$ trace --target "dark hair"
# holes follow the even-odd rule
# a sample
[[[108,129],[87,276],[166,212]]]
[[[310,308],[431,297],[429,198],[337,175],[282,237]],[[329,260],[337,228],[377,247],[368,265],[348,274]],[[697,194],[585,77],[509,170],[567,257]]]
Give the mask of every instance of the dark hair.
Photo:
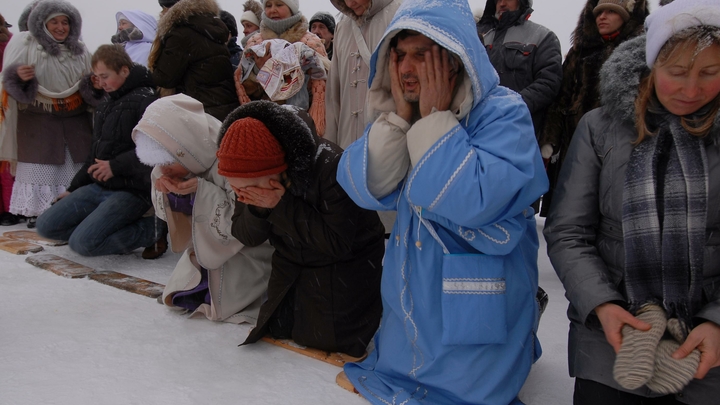
[[[107,67],[118,73],[124,67],[131,68],[133,64],[131,59],[121,44],[106,44],[99,47],[92,56],[91,63],[92,68],[95,68],[98,62],[102,62]]]
[[[403,29],[394,36],[390,41],[389,48],[392,49],[396,48],[399,40],[404,40],[411,36],[423,35],[419,33],[419,32],[407,29]]]
[[[397,47],[398,42],[414,36],[423,35],[419,32],[407,29],[403,29],[396,34],[390,41],[388,51]],[[450,56],[451,66],[455,73],[460,74],[463,70],[463,65],[458,55],[453,54],[452,52],[448,51],[448,55]]]

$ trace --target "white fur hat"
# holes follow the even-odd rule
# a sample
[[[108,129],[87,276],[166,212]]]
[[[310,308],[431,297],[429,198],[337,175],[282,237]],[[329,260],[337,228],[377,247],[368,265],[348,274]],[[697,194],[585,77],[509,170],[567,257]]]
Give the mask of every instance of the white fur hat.
[[[648,16],[645,22],[647,36],[646,49],[646,65],[651,68],[664,44],[675,34],[685,29],[696,26],[704,25],[720,27],[720,2],[716,0],[676,0],[659,8]]]

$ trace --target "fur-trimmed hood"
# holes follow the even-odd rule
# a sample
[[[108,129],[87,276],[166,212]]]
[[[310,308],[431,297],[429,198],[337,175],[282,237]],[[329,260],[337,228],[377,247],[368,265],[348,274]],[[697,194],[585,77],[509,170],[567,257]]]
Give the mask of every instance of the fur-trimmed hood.
[[[28,31],[28,20],[30,13],[41,0],[34,0],[28,4],[23,10],[18,20],[18,28],[20,32]]]
[[[47,35],[44,29],[45,21],[50,14],[62,13],[68,16],[70,28],[70,33],[63,43],[70,51],[74,55],[82,55],[85,51],[85,46],[80,40],[82,28],[82,19],[78,10],[71,4],[62,0],[43,0],[35,5],[28,17],[28,29],[47,53],[53,56],[59,56],[61,52],[61,45]]]
[[[602,105],[612,116],[624,121],[635,122],[635,109],[634,104],[638,94],[641,79],[649,73],[645,60],[645,51],[646,37],[644,34],[619,45],[613,53],[603,65],[600,71],[600,80],[599,87]]]
[[[261,16],[263,11],[263,5],[259,1],[255,0],[247,0],[243,5],[243,12],[250,11],[255,14],[258,22],[262,20]],[[240,21],[242,24],[242,19]]]
[[[571,37],[571,41],[572,47],[578,50],[583,48],[594,47],[603,45],[603,40],[598,31],[596,23],[596,18],[593,11],[600,0],[588,0],[579,17],[578,23]],[[633,9],[630,13],[630,18],[622,27],[618,36],[613,42],[619,43],[629,38],[639,36],[644,30],[644,23],[646,18],[649,14],[649,9],[647,4],[647,0],[635,0]]]
[[[318,139],[313,122],[309,115],[303,110],[290,105],[284,106],[268,101],[254,101],[243,105],[232,112],[227,116],[220,130],[218,145],[220,144],[228,129],[235,121],[247,117],[255,118],[263,123],[277,140],[285,153],[285,159],[288,166],[286,173],[290,181],[289,191],[296,196],[302,196],[311,184],[311,176],[315,162],[318,146]]]
[[[362,16],[356,16],[353,10],[346,5],[345,0],[330,0],[334,7],[345,16],[354,20],[360,26],[364,25],[368,20],[372,19],[374,15],[384,9],[387,5],[391,4],[393,0],[370,0],[371,2],[370,6]]]
[[[612,117],[635,125],[635,101],[639,93],[640,81],[651,72],[646,63],[646,36],[644,34],[620,44],[614,52],[603,65],[600,74],[600,92],[603,108]],[[720,112],[715,118],[715,124],[710,134],[714,142],[720,141]]]
[[[158,22],[157,33],[157,37],[161,38],[165,35],[175,26],[189,23],[191,17],[204,14],[214,16],[219,19],[221,9],[215,0],[181,0],[172,7],[162,16]]]

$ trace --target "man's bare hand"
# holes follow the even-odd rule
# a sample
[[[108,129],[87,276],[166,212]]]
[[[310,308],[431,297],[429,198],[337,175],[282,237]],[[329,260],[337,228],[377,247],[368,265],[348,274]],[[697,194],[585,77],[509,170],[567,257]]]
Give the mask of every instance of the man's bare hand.
[[[97,159],[95,159],[95,164],[91,165],[88,169],[88,173],[93,177],[99,181],[105,182],[112,178],[114,175],[110,166],[109,161]]]
[[[425,117],[431,113],[434,108],[439,111],[443,111],[448,110],[451,104],[457,76],[457,72],[451,63],[449,54],[446,49],[441,48],[437,45],[433,45],[431,51],[424,54],[425,62],[419,65],[418,78],[420,82],[420,92],[419,107],[421,117]]]

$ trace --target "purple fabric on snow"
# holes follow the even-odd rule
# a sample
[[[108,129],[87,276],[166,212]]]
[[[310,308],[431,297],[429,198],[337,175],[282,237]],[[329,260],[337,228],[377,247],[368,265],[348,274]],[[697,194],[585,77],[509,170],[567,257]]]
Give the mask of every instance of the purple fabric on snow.
[[[208,286],[208,271],[204,268],[200,267],[201,277],[201,281],[198,286],[190,290],[178,292],[172,297],[172,305],[192,311],[193,311],[199,307],[202,303],[210,304],[211,300],[210,293]]]

